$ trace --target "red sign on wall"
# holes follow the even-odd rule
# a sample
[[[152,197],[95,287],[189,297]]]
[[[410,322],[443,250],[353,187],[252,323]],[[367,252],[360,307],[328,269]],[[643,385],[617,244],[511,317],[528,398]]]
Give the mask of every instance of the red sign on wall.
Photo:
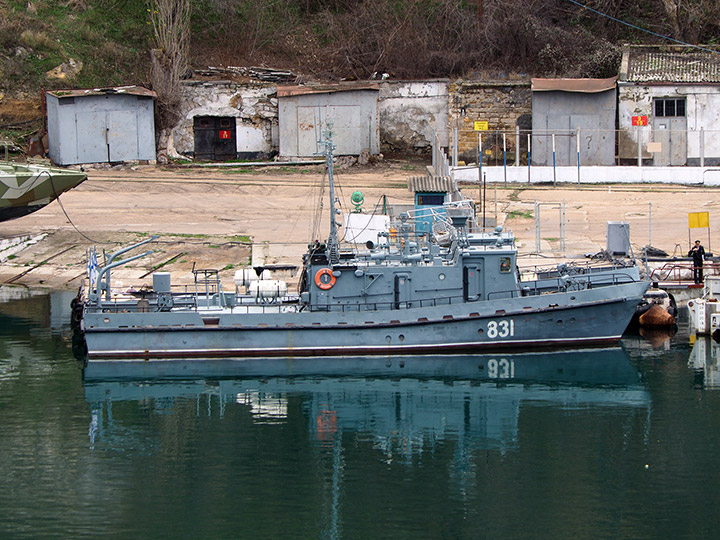
[[[648,124],[648,118],[645,114],[644,116],[632,116],[632,126],[647,126]]]
[[[219,138],[222,139],[231,139],[231,131],[229,130],[220,130],[219,133]]]

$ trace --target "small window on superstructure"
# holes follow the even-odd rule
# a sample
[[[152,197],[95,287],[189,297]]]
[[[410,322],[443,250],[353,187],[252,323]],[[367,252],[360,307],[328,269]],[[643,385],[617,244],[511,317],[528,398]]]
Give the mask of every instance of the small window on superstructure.
[[[500,260],[500,272],[503,273],[509,273],[511,270],[511,258],[509,257],[501,257]]]

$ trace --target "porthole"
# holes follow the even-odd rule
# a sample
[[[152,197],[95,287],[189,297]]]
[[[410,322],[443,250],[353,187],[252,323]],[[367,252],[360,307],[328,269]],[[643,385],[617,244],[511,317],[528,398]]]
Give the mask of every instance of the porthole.
[[[479,328],[481,329],[478,329],[478,334],[482,335],[484,333],[484,329],[483,328]]]

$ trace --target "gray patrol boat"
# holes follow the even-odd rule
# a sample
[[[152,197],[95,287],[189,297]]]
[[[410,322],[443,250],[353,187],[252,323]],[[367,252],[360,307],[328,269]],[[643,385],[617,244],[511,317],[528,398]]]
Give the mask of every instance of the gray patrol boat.
[[[326,142],[330,206],[330,231],[326,242],[311,244],[304,258],[297,293],[290,294],[284,282],[263,279],[254,272],[243,272],[235,291],[224,291],[215,271],[196,274],[195,286],[177,291],[168,273],[155,273],[152,288],[141,295],[113,296],[110,284],[111,270],[150,252],[119,260],[118,256],[152,240],[136,244],[113,254],[95,271],[91,267],[89,285],[79,296],[73,312],[75,325],[84,335],[88,362],[139,362],[182,358],[211,359],[216,358],[425,354],[606,345],[619,340],[650,283],[641,279],[637,265],[590,267],[560,265],[551,271],[533,273],[531,280],[522,279],[516,265],[517,251],[512,233],[501,229],[473,231],[473,209],[465,200],[446,207],[437,217],[444,227],[444,235],[416,232],[411,219],[403,214],[398,224],[362,250],[342,248],[338,239],[332,167],[332,142]]]

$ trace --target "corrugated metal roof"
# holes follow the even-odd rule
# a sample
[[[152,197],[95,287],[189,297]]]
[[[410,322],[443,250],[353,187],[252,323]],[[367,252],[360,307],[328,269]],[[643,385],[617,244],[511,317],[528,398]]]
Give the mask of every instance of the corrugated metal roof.
[[[720,83],[720,54],[699,51],[694,49],[675,51],[662,50],[648,47],[640,48],[628,47],[625,51],[621,80],[648,83],[656,82],[679,83]]]
[[[375,83],[361,82],[355,82],[351,83],[347,83],[316,85],[288,86],[277,86],[277,94],[278,98],[282,97],[286,97],[324,93],[331,93],[347,91],[366,90],[374,90],[379,91],[379,85]]]
[[[409,191],[414,192],[424,192],[447,193],[452,191],[452,179],[447,176],[415,176],[407,178],[407,183]]]
[[[120,87],[113,87],[89,89],[81,89],[59,90],[48,91],[46,93],[58,98],[92,96],[105,95],[122,95],[124,94],[151,97],[156,97],[156,93],[143,87],[137,86],[122,86]]]
[[[531,79],[531,87],[532,91],[559,91],[585,93],[598,93],[616,88],[617,77],[602,79],[580,78],[556,78],[552,79],[534,78]]]

